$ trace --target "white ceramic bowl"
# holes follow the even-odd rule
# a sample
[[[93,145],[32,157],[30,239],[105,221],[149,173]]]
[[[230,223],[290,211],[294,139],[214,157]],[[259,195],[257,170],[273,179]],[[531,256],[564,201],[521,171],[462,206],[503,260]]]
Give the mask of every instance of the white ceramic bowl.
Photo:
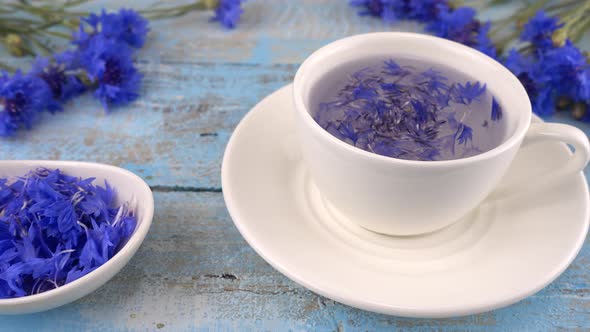
[[[122,269],[135,253],[143,241],[149,229],[153,216],[154,206],[153,195],[148,185],[139,177],[133,173],[124,169],[109,165],[93,163],[69,161],[0,161],[0,177],[5,178],[25,175],[28,171],[41,167],[60,170],[69,175],[85,178],[96,177],[96,183],[102,184],[105,179],[116,191],[117,203],[130,202],[136,214],[137,220],[137,227],[126,244],[117,254],[104,264],[90,273],[72,282],[55,289],[38,294],[12,299],[0,299],[0,314],[23,314],[37,312],[52,309],[74,301],[92,292],[103,285]]]

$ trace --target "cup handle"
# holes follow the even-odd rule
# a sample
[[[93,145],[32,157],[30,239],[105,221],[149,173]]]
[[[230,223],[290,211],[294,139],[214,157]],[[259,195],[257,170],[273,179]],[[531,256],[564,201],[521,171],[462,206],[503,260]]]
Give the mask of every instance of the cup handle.
[[[564,177],[582,171],[588,163],[590,159],[590,144],[587,136],[583,131],[575,127],[568,125],[556,123],[533,123],[529,128],[521,146],[522,147],[549,141],[558,141],[571,145],[574,149],[572,157],[567,161],[565,165],[556,170],[551,171],[543,176],[543,181],[531,181],[532,179],[528,177],[523,178],[508,184],[500,185],[490,196],[493,198],[498,198],[518,192],[524,191],[521,188],[534,189],[538,189],[542,187],[550,186],[554,184]]]

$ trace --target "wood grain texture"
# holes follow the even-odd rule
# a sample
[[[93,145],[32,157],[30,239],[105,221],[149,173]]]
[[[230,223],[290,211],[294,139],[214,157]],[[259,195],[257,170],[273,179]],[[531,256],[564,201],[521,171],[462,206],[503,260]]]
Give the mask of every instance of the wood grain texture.
[[[366,331],[401,329],[411,331],[507,331],[590,330],[590,247],[587,243],[570,268],[558,279],[539,293],[513,306],[480,315],[440,320],[408,319],[374,314],[342,305],[316,295],[292,282],[269,266],[246,244],[233,225],[225,208],[220,190],[220,165],[225,145],[238,122],[261,98],[291,81],[299,63],[312,51],[325,43],[351,34],[384,30],[419,31],[419,26],[409,23],[387,26],[377,20],[357,16],[344,0],[250,0],[238,30],[228,31],[208,22],[208,13],[198,13],[177,19],[154,22],[149,42],[139,55],[139,65],[145,76],[141,99],[106,116],[97,102],[88,96],[75,101],[61,114],[49,116],[34,130],[1,143],[0,157],[4,159],[61,159],[95,161],[122,166],[140,175],[155,189],[156,213],[151,231],[137,254],[123,271],[98,291],[70,305],[40,314],[9,317],[0,315],[0,331],[152,330],[173,331],[278,331]],[[571,123],[590,133],[590,126],[573,121],[562,113],[547,120]],[[120,6],[114,1],[102,1],[91,6],[113,8]],[[0,56],[14,64],[24,64],[26,60],[13,60]]]
[[[168,331],[208,330],[239,331],[324,331],[389,330],[396,327],[411,331],[423,331],[432,328],[442,331],[482,331],[486,330],[541,331],[575,328],[590,329],[590,293],[586,277],[590,255],[587,250],[581,253],[565,274],[541,292],[511,307],[479,315],[449,319],[430,320],[401,318],[370,313],[352,308],[318,296],[290,281],[264,262],[244,241],[233,224],[226,210],[220,193],[168,193],[155,193],[156,211],[153,226],[143,245],[127,267],[112,280],[94,293],[72,304],[40,314],[0,318],[0,328],[12,331],[62,331],[127,329],[140,331],[161,329]]]

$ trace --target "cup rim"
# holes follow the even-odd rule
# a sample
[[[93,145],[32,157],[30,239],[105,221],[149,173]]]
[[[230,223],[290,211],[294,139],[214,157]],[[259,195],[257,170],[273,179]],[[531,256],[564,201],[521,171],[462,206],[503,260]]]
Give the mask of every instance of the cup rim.
[[[350,36],[332,42],[318,49],[306,58],[296,72],[293,84],[293,98],[295,105],[296,113],[299,113],[303,120],[316,134],[330,142],[338,149],[351,153],[362,159],[389,164],[423,167],[445,167],[473,163],[493,158],[521,143],[530,125],[532,114],[532,107],[527,92],[516,76],[505,67],[494,59],[472,48],[453,41],[425,34],[405,32],[376,32]],[[442,45],[460,50],[467,53],[471,57],[475,57],[490,66],[509,83],[514,86],[518,95],[526,101],[526,109],[520,112],[526,112],[511,135],[504,140],[501,144],[485,152],[469,157],[456,159],[428,161],[399,159],[370,152],[344,142],[329,133],[316,122],[311,115],[303,99],[302,89],[304,85],[304,77],[313,68],[312,62],[340,48],[369,39],[381,39],[406,39],[411,38],[426,43]]]

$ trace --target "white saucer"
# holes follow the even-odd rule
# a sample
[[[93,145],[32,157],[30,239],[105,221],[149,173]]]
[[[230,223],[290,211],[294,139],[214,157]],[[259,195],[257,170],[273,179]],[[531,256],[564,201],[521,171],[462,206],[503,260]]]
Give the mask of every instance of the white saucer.
[[[334,300],[361,309],[399,316],[422,317],[443,317],[467,315],[491,310],[512,304],[542,289],[566,269],[581,248],[587,232],[590,218],[588,186],[582,174],[573,176],[549,189],[485,202],[469,216],[449,227],[433,234],[411,237],[391,237],[370,232],[328,209],[308,177],[300,157],[294,127],[290,85],[275,92],[256,105],[239,124],[226,148],[222,169],[222,186],[226,205],[238,229],[250,245],[270,264],[291,279],[317,293]],[[569,150],[562,144],[547,144],[540,146],[533,146],[521,151],[505,180],[545,173],[550,169],[557,167],[569,157]]]

